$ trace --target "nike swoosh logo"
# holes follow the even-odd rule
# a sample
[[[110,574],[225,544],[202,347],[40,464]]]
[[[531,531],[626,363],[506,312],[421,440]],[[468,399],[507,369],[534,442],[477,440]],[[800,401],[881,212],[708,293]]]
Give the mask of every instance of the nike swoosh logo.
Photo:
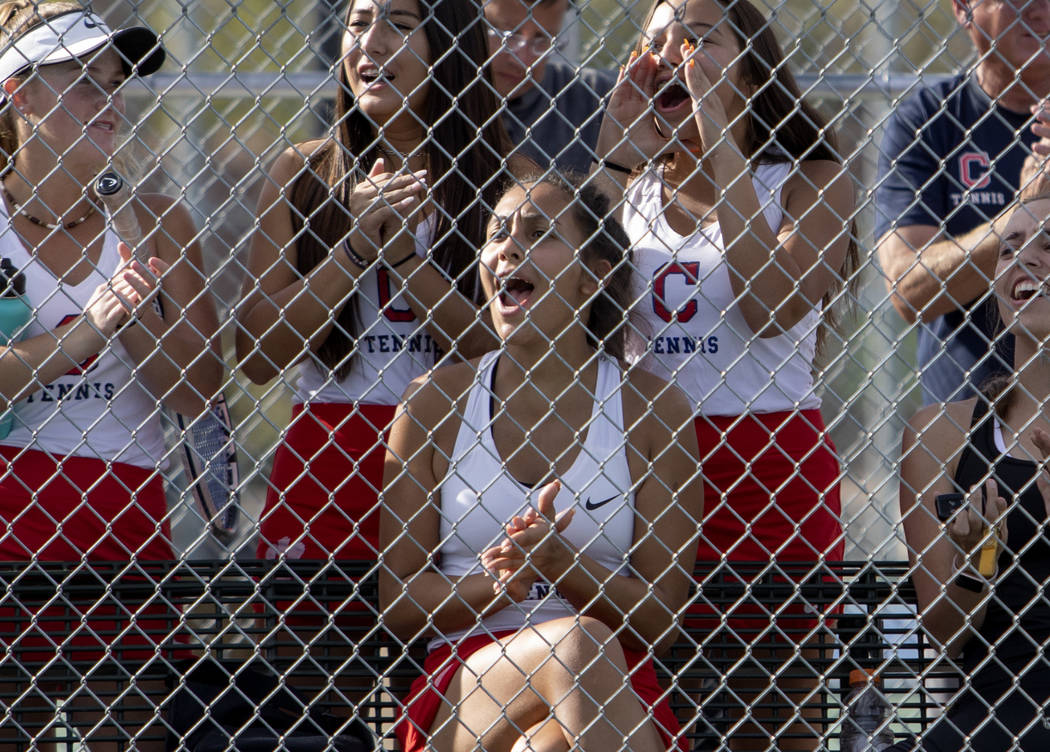
[[[614,500],[621,497],[618,494],[613,496],[599,502],[593,502],[588,498],[584,505],[587,510],[593,510],[597,509]]]

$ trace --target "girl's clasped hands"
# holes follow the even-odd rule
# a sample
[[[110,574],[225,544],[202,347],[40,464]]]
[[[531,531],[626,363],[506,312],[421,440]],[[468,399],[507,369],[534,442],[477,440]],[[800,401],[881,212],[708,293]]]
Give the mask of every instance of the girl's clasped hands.
[[[525,601],[535,581],[541,578],[553,583],[557,579],[556,575],[563,572],[571,565],[575,552],[561,536],[572,521],[574,509],[556,512],[554,501],[561,489],[560,481],[554,480],[540,490],[535,507],[531,507],[521,515],[513,517],[505,527],[507,537],[498,545],[481,553],[481,563],[496,579],[492,586],[497,594],[504,593],[517,602]]]

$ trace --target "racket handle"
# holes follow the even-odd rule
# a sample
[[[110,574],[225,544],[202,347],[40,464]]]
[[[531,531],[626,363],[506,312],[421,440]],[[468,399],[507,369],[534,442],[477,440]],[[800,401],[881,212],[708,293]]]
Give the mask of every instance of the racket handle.
[[[112,226],[118,237],[136,253],[144,238],[143,233],[133,206],[133,193],[128,183],[116,172],[111,171],[103,174],[96,180],[95,189],[109,215]]]

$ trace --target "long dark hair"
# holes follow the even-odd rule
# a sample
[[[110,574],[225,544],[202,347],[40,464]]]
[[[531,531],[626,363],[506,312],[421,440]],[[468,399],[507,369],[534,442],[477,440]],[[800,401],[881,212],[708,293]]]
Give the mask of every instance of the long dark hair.
[[[590,300],[588,317],[585,323],[588,344],[625,364],[632,327],[628,326],[632,301],[633,255],[629,238],[615,215],[611,199],[583,176],[570,171],[536,170],[515,178],[500,194],[519,187],[527,192],[541,185],[557,188],[566,198],[566,208],[584,240],[579,252],[582,262],[589,268],[602,259],[610,263],[612,269],[601,281],[598,291]]]
[[[477,299],[475,258],[483,242],[486,213],[495,203],[501,169],[509,141],[498,115],[499,105],[484,68],[488,48],[479,6],[472,0],[419,0],[423,28],[432,56],[423,120],[428,132],[419,150],[425,155],[436,212],[433,259],[469,298]],[[349,195],[358,179],[367,173],[380,155],[381,138],[371,120],[356,105],[342,60],[338,62],[335,122],[329,141],[308,160],[307,169],[294,181],[288,193],[298,254],[298,272],[306,275],[348,234],[353,219],[348,212]],[[348,304],[340,311],[331,332],[318,351],[318,358],[342,379],[350,370],[355,337],[362,330],[355,304]],[[353,5],[350,1],[344,23]]]
[[[761,11],[748,0],[714,0],[723,7],[726,19],[741,51],[739,60],[743,81],[755,88],[747,102],[745,142],[741,146],[746,157],[753,163],[777,163],[810,160],[825,160],[844,165],[834,132],[820,113],[805,101],[769,21]],[[850,292],[855,292],[858,284],[857,272],[861,264],[855,219],[849,218],[849,241],[842,267],[836,270]],[[818,334],[818,348],[823,343],[826,327],[835,328],[838,319],[831,306],[841,290],[837,285],[825,295],[823,322],[826,326]],[[642,28],[647,30],[657,8],[667,0],[656,0],[649,11]],[[636,49],[641,53],[645,44],[644,34]]]

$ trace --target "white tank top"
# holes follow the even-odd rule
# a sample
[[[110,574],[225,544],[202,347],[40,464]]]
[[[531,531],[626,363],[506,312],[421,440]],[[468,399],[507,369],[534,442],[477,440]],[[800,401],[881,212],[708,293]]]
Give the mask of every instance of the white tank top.
[[[701,414],[723,416],[820,408],[820,401],[814,391],[812,368],[821,313],[819,304],[787,332],[775,337],[757,338],[747,324],[732,291],[720,228],[716,222],[687,237],[673,231],[665,218],[661,178],[655,170],[639,177],[628,189],[624,206],[624,227],[633,246],[636,281],[634,315],[644,323],[642,328],[647,341],[640,362],[646,369],[682,388]],[[782,187],[794,168],[789,162],[758,165],[752,180],[765,220],[776,234],[785,220],[781,202]]]
[[[301,363],[293,401],[298,404],[311,402],[330,403],[359,402],[382,405],[396,405],[411,381],[431,369],[438,360],[439,348],[428,332],[424,323],[418,320],[402,294],[401,286],[395,275],[383,268],[374,266],[359,277],[353,300],[346,305],[356,305],[361,329],[349,374],[341,380],[336,378],[333,372],[312,356]],[[420,224],[416,234],[416,254],[425,258],[434,234],[436,218],[433,213]]]
[[[492,384],[499,351],[484,355],[469,394],[448,471],[440,487],[440,570],[453,579],[481,572],[479,554],[503,540],[505,523],[533,505],[532,498],[541,489],[524,486],[507,473],[491,433]],[[563,534],[572,545],[615,574],[626,574],[635,521],[634,498],[626,451],[626,440],[620,392],[622,379],[619,367],[605,357],[599,359],[593,410],[584,441],[571,467],[560,479],[563,487],[554,503],[558,512],[575,507],[575,516]],[[431,649],[445,641],[455,643],[467,635],[487,631],[514,631],[524,626],[578,613],[546,582],[536,582],[528,599],[486,617],[481,625],[443,635],[431,642]]]
[[[165,446],[159,419],[160,411],[157,401],[132,374],[133,360],[118,339],[114,338],[104,350],[16,404],[13,429],[1,444],[43,451],[58,457],[71,456],[91,457],[106,461],[117,461],[145,468],[157,468],[165,455]],[[87,302],[98,286],[106,282],[121,263],[117,235],[107,230],[97,267],[78,285],[63,283],[27,249],[12,228],[2,201],[0,201],[0,257],[9,258],[26,279],[26,299],[35,312],[22,337],[26,339],[48,333],[81,314]]]

